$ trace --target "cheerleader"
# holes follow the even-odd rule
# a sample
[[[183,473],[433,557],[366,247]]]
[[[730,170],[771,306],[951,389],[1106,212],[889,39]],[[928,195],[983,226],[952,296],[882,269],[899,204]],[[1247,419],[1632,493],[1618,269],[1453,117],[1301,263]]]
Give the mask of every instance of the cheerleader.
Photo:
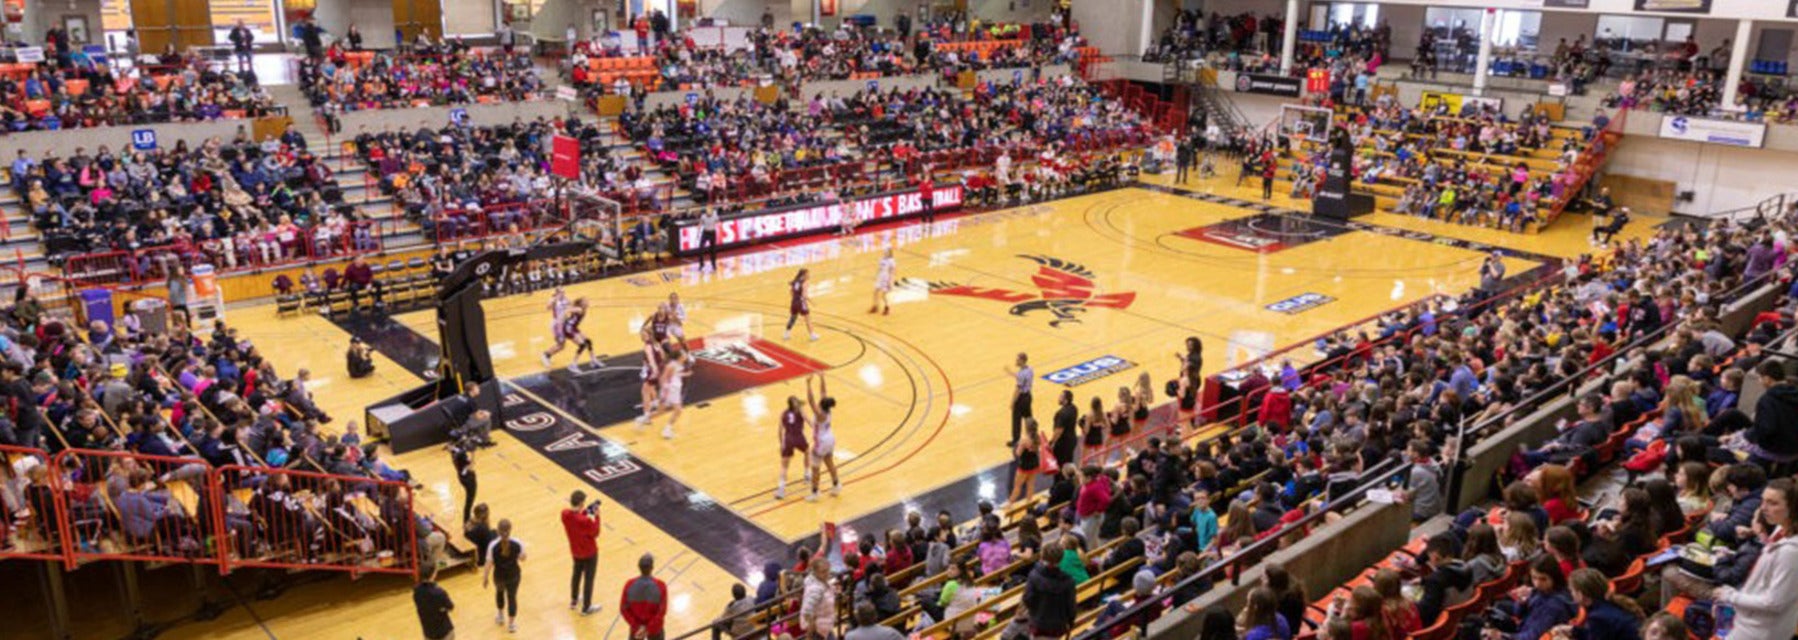
[[[888,300],[888,295],[895,280],[896,262],[891,247],[884,252],[878,263],[874,286],[873,304],[867,313],[880,313],[884,315],[890,315],[890,304]]]

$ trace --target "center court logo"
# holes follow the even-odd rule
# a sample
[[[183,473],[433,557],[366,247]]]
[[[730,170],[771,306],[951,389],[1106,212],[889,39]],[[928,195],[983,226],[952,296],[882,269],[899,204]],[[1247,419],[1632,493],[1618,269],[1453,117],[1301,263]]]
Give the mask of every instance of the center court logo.
[[[1031,282],[1039,289],[1037,294],[943,282],[924,283],[932,293],[994,300],[1013,304],[1010,315],[1021,316],[1045,310],[1051,314],[1050,326],[1059,328],[1063,323],[1079,323],[1081,314],[1092,308],[1127,309],[1137,296],[1134,292],[1096,293],[1095,274],[1082,265],[1049,256],[1033,255],[1018,256],[1040,265]]]
[[[780,363],[749,344],[745,343],[730,343],[704,347],[694,351],[693,355],[697,358],[725,366],[754,373],[762,373],[780,368]]]

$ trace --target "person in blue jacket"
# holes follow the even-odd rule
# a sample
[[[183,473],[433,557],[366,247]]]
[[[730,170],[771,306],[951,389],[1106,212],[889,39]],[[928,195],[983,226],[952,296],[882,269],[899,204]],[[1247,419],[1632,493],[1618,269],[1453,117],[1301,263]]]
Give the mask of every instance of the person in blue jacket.
[[[1598,570],[1587,568],[1575,571],[1570,580],[1570,589],[1574,602],[1585,610],[1584,621],[1576,626],[1555,627],[1554,634],[1556,638],[1571,640],[1641,640],[1644,615],[1639,606],[1628,598],[1611,593],[1609,580]]]
[[[1486,640],[1538,640],[1547,637],[1550,631],[1573,620],[1577,614],[1577,608],[1568,590],[1566,575],[1552,554],[1542,554],[1530,566],[1530,586],[1520,587],[1513,592],[1512,596],[1516,603],[1516,615],[1520,622],[1517,631],[1506,635],[1490,628],[1485,633]]]

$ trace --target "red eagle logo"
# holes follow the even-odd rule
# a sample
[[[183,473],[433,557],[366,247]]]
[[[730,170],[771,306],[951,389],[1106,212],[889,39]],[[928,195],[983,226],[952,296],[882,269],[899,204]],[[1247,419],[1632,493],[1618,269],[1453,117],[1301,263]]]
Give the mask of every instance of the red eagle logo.
[[[1010,314],[1020,316],[1046,310],[1053,316],[1048,325],[1059,328],[1063,323],[1080,323],[1078,315],[1092,308],[1126,309],[1132,304],[1136,296],[1134,292],[1110,293],[1096,293],[1095,275],[1083,265],[1048,256],[1036,255],[1018,255],[1039,264],[1039,268],[1030,280],[1039,290],[1038,294],[944,282],[925,282],[931,293],[986,299],[1012,303]]]

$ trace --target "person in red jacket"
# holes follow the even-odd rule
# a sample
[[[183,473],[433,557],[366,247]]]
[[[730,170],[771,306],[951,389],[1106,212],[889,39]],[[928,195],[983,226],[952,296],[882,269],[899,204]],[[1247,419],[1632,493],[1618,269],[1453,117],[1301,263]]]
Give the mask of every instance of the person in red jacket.
[[[667,608],[667,589],[663,582],[653,577],[654,561],[652,554],[645,553],[638,562],[640,576],[626,583],[621,596],[620,615],[628,624],[631,640],[663,640],[664,634],[663,624]]]
[[[570,586],[570,610],[578,610],[585,616],[601,610],[592,604],[592,594],[597,565],[597,539],[600,533],[598,510],[601,502],[597,499],[588,504],[585,492],[576,489],[570,497],[570,507],[562,512],[561,517],[570,548],[573,564]]]
[[[1112,486],[1110,480],[1097,465],[1089,465],[1080,470],[1085,483],[1076,497],[1075,508],[1085,540],[1097,540],[1099,526],[1112,499]]]

